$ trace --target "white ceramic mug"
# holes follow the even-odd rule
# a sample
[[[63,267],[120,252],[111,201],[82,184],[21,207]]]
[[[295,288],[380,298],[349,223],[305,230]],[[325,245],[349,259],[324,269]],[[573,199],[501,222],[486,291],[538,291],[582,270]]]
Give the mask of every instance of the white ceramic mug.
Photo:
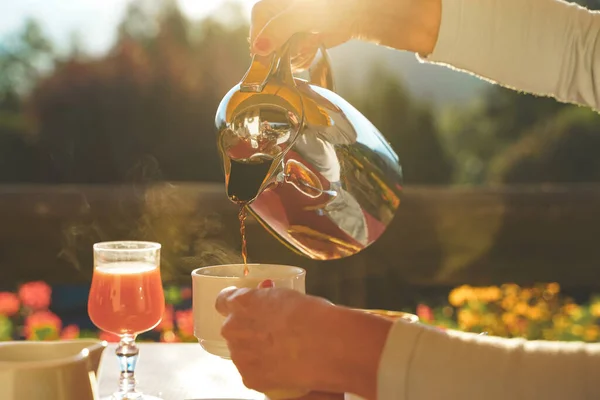
[[[275,287],[282,288],[290,288],[305,293],[305,279],[306,271],[302,268],[284,265],[268,264],[248,264],[249,275],[244,276],[244,264],[230,264],[198,268],[192,272],[194,331],[194,335],[205,350],[212,354],[226,359],[230,358],[226,342],[220,333],[224,318],[215,309],[216,298],[223,289],[233,286],[240,288],[257,288],[260,282],[270,278],[274,283]]]
[[[225,340],[220,333],[225,318],[216,311],[215,304],[218,294],[225,288],[234,286],[240,288],[257,288],[262,281],[269,279],[273,281],[275,287],[293,289],[305,294],[305,279],[306,271],[302,268],[284,265],[268,264],[248,264],[249,275],[244,276],[244,264],[230,264],[198,268],[192,272],[194,331],[194,335],[205,350],[212,354],[226,359],[230,359],[229,351]],[[277,400],[298,398],[305,395],[310,391],[300,390],[287,390],[275,390],[265,393],[266,399]]]

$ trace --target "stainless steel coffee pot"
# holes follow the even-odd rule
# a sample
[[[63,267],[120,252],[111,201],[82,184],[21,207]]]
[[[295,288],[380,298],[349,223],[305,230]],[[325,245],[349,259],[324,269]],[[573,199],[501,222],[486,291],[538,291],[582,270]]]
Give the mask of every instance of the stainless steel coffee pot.
[[[291,249],[312,259],[329,260],[354,255],[378,239],[392,220],[399,206],[402,187],[402,172],[397,155],[374,125],[350,104],[334,92],[329,56],[323,46],[313,62],[308,81],[293,76],[291,52],[304,38],[299,33],[278,51],[266,57],[254,56],[249,69],[241,82],[231,89],[221,101],[216,117],[218,147],[223,162],[228,197],[234,202],[245,204],[256,219],[272,234]]]

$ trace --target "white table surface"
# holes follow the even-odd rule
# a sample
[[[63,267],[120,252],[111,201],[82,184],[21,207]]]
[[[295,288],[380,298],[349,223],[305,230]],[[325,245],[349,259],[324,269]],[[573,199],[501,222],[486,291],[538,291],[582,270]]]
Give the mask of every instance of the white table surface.
[[[240,375],[232,362],[209,354],[203,350],[199,344],[189,343],[139,343],[140,352],[136,370],[136,376],[139,389],[144,393],[162,398],[164,400],[213,399],[264,399],[264,395],[248,389],[243,385]],[[100,394],[102,398],[109,396],[117,389],[119,369],[115,352],[116,344],[109,344],[103,354],[100,369]]]

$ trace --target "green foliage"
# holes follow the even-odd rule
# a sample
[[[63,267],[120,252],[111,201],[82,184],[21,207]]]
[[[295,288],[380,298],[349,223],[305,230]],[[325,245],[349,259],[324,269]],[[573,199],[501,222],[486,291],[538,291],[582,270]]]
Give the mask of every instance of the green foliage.
[[[164,289],[165,300],[167,304],[178,305],[182,302],[181,289],[175,286],[169,286],[165,288]]]
[[[24,22],[23,28],[14,35],[4,39],[0,49],[0,102],[6,101],[6,96],[11,96],[15,93],[23,94],[37,81],[43,72],[51,68],[54,59],[53,46],[46,37],[37,21],[29,19]]]
[[[26,20],[21,30],[6,38],[0,47],[0,183],[32,182],[36,174],[38,154],[32,142],[30,125],[25,112],[23,97],[51,66],[54,59],[53,47],[43,33],[39,24],[33,20]]]
[[[190,24],[172,3],[155,14],[133,5],[121,26],[119,40],[107,57],[86,61],[68,60],[57,67],[52,75],[38,84],[30,98],[41,148],[50,155],[51,163],[44,169],[52,175],[44,177],[46,181],[76,183],[141,182],[165,180],[186,180],[217,181],[222,180],[214,136],[214,112],[222,96],[242,76],[248,60],[246,43],[242,31],[247,33],[247,27],[239,26],[231,29],[206,21],[201,22],[207,34],[195,40],[190,33]],[[141,31],[141,27],[154,25],[155,31]]]
[[[248,27],[238,12],[228,12],[227,22],[209,18],[196,22],[185,19],[173,0],[157,1],[138,0],[131,3],[123,20],[118,27],[117,40],[109,54],[96,58],[83,58],[78,48],[67,58],[55,62],[52,74],[22,75],[23,65],[31,66],[26,70],[37,71],[40,57],[50,54],[52,47],[34,22],[28,22],[13,46],[13,54],[20,54],[18,64],[0,57],[13,71],[5,76],[6,92],[15,94],[0,105],[0,141],[5,152],[3,164],[6,176],[0,176],[3,181],[36,181],[62,183],[89,183],[142,182],[166,180],[221,181],[222,175],[214,137],[214,113],[221,98],[243,75],[249,62],[247,37]],[[429,105],[415,102],[401,84],[391,74],[372,71],[372,91],[368,97],[360,96],[359,106],[385,134],[400,155],[408,183],[448,183],[451,176],[451,162],[440,143],[433,115]],[[23,82],[33,85],[24,108],[23,96],[16,95]]]
[[[2,315],[0,313],[0,341],[5,341],[10,340],[12,339],[13,331],[13,324],[11,320],[8,316]]]
[[[567,183],[600,182],[600,158],[597,153],[600,148],[600,117],[595,113],[587,109],[570,107],[563,110],[553,117],[539,122],[525,133],[521,139],[517,141],[495,159],[490,168],[490,181],[501,183]]]
[[[487,90],[480,99],[469,107],[461,109],[449,108],[442,117],[442,124],[444,135],[449,151],[455,156],[457,167],[454,179],[456,183],[482,184],[487,183],[490,161],[523,136],[527,130],[542,120],[549,118],[568,106],[558,102],[553,99],[524,94],[501,87],[495,86]]]
[[[180,11],[175,0],[134,0],[117,29],[117,39],[109,53],[98,57],[85,57],[76,42],[70,54],[59,57],[37,21],[27,20],[19,31],[4,40],[0,49],[0,182],[97,183],[172,181],[222,181],[220,162],[215,146],[214,113],[221,98],[240,79],[248,65],[248,27],[239,11],[230,5],[219,14],[227,19],[188,20]],[[597,181],[593,130],[598,126],[597,118],[551,99],[526,95],[499,87],[491,87],[470,107],[448,108],[440,119],[429,104],[417,101],[391,73],[381,68],[370,70],[368,92],[356,93],[348,99],[378,127],[398,152],[408,184],[485,184],[491,182],[568,182]],[[579,3],[593,9],[600,8],[599,0],[586,0]]]
[[[375,69],[370,79],[368,96],[356,95],[353,103],[386,137],[399,156],[403,169],[405,181],[410,184],[442,184],[449,183],[452,176],[452,162],[446,153],[439,139],[439,135],[431,107],[412,98],[401,82],[388,72],[382,69]]]

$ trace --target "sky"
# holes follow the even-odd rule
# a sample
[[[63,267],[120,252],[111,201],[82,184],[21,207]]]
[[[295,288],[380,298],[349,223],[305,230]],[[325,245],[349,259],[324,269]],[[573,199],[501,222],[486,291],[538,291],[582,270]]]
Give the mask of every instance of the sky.
[[[34,17],[41,23],[46,33],[55,43],[66,44],[72,32],[78,32],[86,50],[93,52],[102,52],[113,42],[115,32],[114,28],[121,19],[129,2],[128,0],[0,0],[0,45],[3,38],[19,29],[26,17]],[[226,0],[177,0],[182,11],[191,18],[195,19],[204,17],[212,13],[222,5]],[[248,16],[252,6],[258,0],[234,0],[242,4]]]

